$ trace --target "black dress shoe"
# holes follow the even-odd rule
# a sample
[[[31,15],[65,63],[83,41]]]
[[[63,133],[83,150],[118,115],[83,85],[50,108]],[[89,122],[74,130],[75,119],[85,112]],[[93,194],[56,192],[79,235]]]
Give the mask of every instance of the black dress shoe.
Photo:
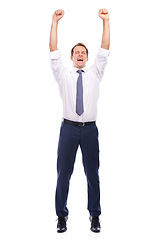
[[[68,217],[58,217],[57,230],[58,233],[62,233],[66,231],[67,229],[66,224],[66,220],[67,222]]]
[[[99,218],[98,216],[92,216],[90,217],[91,225],[91,231],[97,233],[99,233],[101,229]]]

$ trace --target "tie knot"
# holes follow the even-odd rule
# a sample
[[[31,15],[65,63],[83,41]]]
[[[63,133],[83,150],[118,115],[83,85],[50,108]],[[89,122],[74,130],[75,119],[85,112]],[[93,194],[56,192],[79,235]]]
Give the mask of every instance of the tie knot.
[[[77,72],[80,74],[85,71],[81,70],[78,70]]]

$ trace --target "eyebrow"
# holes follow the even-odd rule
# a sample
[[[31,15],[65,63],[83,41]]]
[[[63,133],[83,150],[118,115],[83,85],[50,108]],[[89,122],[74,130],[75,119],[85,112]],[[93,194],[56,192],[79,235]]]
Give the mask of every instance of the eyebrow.
[[[82,53],[87,53],[84,51],[85,50],[81,51],[81,54]],[[80,52],[80,51],[75,51],[75,53],[80,53]]]

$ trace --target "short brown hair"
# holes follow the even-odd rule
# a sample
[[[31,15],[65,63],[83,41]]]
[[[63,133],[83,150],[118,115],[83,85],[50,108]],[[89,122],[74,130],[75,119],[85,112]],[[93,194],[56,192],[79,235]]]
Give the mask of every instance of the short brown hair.
[[[73,56],[74,48],[78,46],[81,46],[85,48],[86,50],[87,58],[88,56],[88,50],[86,46],[82,43],[77,43],[71,50],[71,56]]]

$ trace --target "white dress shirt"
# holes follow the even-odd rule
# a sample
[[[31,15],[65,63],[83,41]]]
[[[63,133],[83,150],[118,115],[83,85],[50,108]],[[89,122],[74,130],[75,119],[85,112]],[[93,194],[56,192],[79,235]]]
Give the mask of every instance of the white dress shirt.
[[[60,94],[62,99],[63,105],[63,118],[73,121],[81,122],[85,122],[96,121],[97,115],[97,105],[99,94],[99,85],[104,73],[104,70],[107,63],[107,58],[109,54],[109,50],[104,49],[100,47],[93,65],[87,69],[85,66],[83,69],[82,75],[83,87],[83,98],[84,112],[80,117],[76,112],[76,90],[77,80],[79,75],[77,72],[78,69],[74,67],[70,70],[63,66],[61,58],[61,54],[59,49],[50,53],[51,65],[52,70],[55,78],[59,86]]]

